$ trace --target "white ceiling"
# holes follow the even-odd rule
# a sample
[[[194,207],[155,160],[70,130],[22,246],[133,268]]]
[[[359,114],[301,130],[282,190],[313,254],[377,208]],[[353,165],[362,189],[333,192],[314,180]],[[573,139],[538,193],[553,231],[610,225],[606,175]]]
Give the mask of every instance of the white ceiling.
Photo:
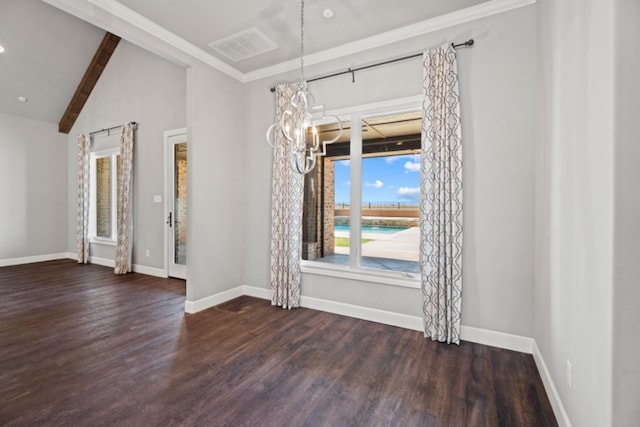
[[[133,17],[134,26],[143,23],[146,27],[169,31],[174,41],[173,46],[191,54],[204,55],[212,59],[207,63],[225,62],[231,72],[243,76],[299,58],[299,24],[300,4],[298,0],[27,0],[0,0],[0,43],[6,50],[0,57],[0,112],[56,123],[61,117],[104,34],[104,30],[60,10],[64,9],[79,17],[81,8],[100,8],[114,18]],[[324,0],[305,0],[305,54],[313,54],[341,46],[484,3],[527,1],[522,0]],[[247,29],[255,26],[276,43],[278,48],[264,54],[234,63],[209,47],[209,43]],[[335,13],[331,19],[324,18],[321,11],[330,7]],[[27,103],[17,102],[20,95],[30,99]]]
[[[0,54],[0,113],[10,114],[55,123],[60,120],[71,98],[105,33],[104,31],[63,12],[38,0],[0,0],[0,43],[6,50]],[[22,104],[17,100],[21,96],[27,97],[28,102]]]
[[[119,2],[244,73],[267,67],[300,57],[300,0],[221,0],[215,1],[193,0],[119,0]],[[305,54],[311,54],[332,48],[482,3],[487,0],[305,0]],[[276,50],[235,63],[218,54],[207,45],[212,42],[252,27],[256,27],[279,46]],[[327,8],[334,10],[334,16],[329,19],[323,17],[322,12]]]

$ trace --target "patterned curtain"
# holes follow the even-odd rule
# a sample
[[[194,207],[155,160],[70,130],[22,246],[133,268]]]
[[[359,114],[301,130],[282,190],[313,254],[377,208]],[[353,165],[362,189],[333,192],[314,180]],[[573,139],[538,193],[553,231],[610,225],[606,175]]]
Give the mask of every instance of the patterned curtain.
[[[77,144],[77,223],[76,228],[77,252],[78,264],[88,263],[89,253],[88,226],[89,214],[89,168],[90,146],[90,137],[85,134],[79,134]]]
[[[304,176],[293,170],[287,147],[287,141],[278,129],[276,129],[275,149],[273,155],[272,190],[272,230],[271,253],[271,271],[272,305],[290,309],[300,306],[300,283],[301,279],[300,264],[302,244],[303,188]],[[276,117],[280,117],[292,96],[296,93],[298,86],[294,84],[283,84],[276,87]]]
[[[133,193],[132,195],[133,155],[134,132],[132,123],[128,123],[122,126],[121,147],[119,159],[117,202],[117,240],[115,260],[115,274],[125,274],[132,271],[132,207]]]
[[[449,44],[434,50],[425,52],[423,56],[423,103],[420,218],[420,264],[425,336],[437,341],[459,344],[460,336],[462,272],[462,226],[463,222],[462,157],[461,128],[456,52]]]

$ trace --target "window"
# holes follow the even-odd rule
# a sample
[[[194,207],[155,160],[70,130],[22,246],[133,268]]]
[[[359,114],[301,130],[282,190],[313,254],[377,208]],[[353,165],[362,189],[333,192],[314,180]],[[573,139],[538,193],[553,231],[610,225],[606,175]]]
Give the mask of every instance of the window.
[[[116,242],[116,222],[118,194],[117,177],[119,173],[119,148],[93,152],[90,156],[90,195],[89,218],[89,238],[94,242],[112,244]]]
[[[371,116],[351,115],[349,121],[343,120],[343,134],[340,140],[327,146],[327,155],[317,161],[316,169],[305,176],[305,193],[303,216],[303,265],[314,269],[321,268],[415,279],[419,273],[418,257],[419,251],[419,205],[421,130],[421,111],[412,111],[393,114],[379,114]],[[318,126],[318,132],[330,139],[330,134],[337,131],[336,125]]]

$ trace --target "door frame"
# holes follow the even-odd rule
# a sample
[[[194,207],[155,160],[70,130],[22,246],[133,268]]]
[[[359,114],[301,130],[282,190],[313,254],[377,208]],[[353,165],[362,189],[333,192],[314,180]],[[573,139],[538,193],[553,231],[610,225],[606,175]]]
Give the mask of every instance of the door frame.
[[[173,235],[170,233],[170,229],[166,225],[167,217],[169,212],[174,210],[174,206],[172,206],[173,198],[173,173],[174,161],[174,156],[169,154],[170,140],[173,137],[183,135],[186,142],[188,142],[186,128],[177,128],[179,129],[168,130],[164,132],[164,206],[162,219],[164,234],[164,268],[165,276],[169,278],[170,261],[169,257],[174,255],[169,253],[169,239],[173,239]],[[185,275],[184,279],[186,280],[186,265],[185,268]],[[189,167],[187,159],[187,168]],[[188,157],[188,149],[187,154]]]

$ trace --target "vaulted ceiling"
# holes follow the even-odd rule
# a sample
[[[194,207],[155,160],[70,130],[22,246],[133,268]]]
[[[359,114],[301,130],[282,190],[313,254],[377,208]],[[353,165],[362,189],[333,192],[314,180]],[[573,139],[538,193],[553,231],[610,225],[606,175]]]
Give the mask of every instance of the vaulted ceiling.
[[[0,56],[0,113],[10,114],[53,123],[58,123],[105,33],[104,31],[38,0],[0,0],[0,43],[5,50]],[[18,97],[25,97],[27,102],[19,102]]]
[[[112,28],[101,28],[62,11],[80,7],[100,9],[109,16],[128,19],[132,24],[157,36],[161,33],[192,53],[196,50],[201,59],[207,57],[224,65],[235,75],[241,77],[299,58],[300,3],[296,0],[93,0],[0,0],[0,45],[6,49],[0,56],[0,112],[55,123],[59,121],[107,29],[113,32]],[[305,54],[315,54],[424,22],[437,17],[479,5],[488,0],[340,0],[305,0]],[[207,44],[251,28],[257,28],[278,46],[267,53],[236,62],[213,50]],[[322,12],[330,8],[334,15],[327,19]],[[26,97],[28,102],[18,102],[19,97]]]

